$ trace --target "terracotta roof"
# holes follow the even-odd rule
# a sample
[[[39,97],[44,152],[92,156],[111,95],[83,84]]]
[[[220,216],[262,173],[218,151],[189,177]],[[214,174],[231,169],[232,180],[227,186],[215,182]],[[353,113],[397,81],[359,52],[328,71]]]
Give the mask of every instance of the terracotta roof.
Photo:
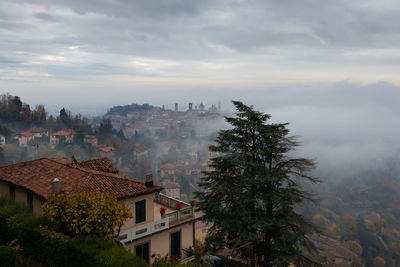
[[[28,131],[29,132],[21,132],[20,135],[23,136],[27,137],[35,135],[33,133]]]
[[[61,187],[68,195],[73,195],[88,191],[98,194],[111,193],[115,193],[118,199],[123,199],[139,195],[146,194],[162,190],[161,186],[155,185],[151,187],[147,187],[142,181],[122,175],[97,171],[78,167],[74,167],[69,164],[64,164],[60,161],[46,158],[42,158],[36,160],[0,167],[0,180],[2,180],[25,188],[46,199],[48,195],[52,193],[52,182],[54,178],[58,178],[61,183]]]
[[[93,159],[85,161],[80,162],[78,165],[79,167],[84,168],[88,168],[88,169],[100,171],[110,173],[118,173],[118,170],[108,158],[101,158],[97,159]]]
[[[99,151],[106,152],[110,152],[115,150],[115,148],[110,146],[107,147],[99,148]]]
[[[53,136],[64,136],[73,135],[76,133],[72,130],[63,130],[50,134]]]
[[[168,163],[161,165],[161,168],[166,169],[173,169],[176,167],[172,164]]]

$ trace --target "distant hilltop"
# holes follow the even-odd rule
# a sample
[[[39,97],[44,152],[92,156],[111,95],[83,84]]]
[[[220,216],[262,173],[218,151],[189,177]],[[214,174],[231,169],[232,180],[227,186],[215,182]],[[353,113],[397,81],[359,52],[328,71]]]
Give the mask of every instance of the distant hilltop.
[[[115,115],[119,114],[122,115],[126,115],[127,113],[141,111],[147,111],[157,109],[157,107],[152,106],[148,104],[138,105],[140,104],[132,104],[128,105],[120,106],[120,105],[110,108],[106,114],[107,115]]]

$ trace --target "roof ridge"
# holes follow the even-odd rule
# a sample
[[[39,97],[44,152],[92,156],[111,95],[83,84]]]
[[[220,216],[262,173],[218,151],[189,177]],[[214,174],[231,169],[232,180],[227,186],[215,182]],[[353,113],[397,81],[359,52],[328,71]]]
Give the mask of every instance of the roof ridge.
[[[78,169],[86,173],[90,174],[101,175],[113,178],[127,180],[139,183],[143,183],[144,185],[144,182],[136,178],[127,176],[121,174],[115,173],[101,172],[103,171],[93,170],[94,169],[79,167],[79,166],[75,169]]]
[[[114,178],[122,179],[144,184],[144,182],[136,178],[127,176],[120,174],[116,173],[112,173],[104,172],[96,170],[91,170],[93,169],[87,168],[79,167],[79,162],[77,167],[71,166],[72,165],[62,163],[50,158],[40,158],[43,159],[47,159],[58,164],[66,166],[72,169],[79,170],[88,174],[96,174]],[[102,157],[105,158],[107,157]]]

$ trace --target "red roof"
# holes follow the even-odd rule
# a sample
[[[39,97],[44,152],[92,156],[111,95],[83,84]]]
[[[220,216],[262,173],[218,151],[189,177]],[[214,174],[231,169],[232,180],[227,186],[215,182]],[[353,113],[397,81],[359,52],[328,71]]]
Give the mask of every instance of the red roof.
[[[78,165],[82,168],[88,168],[88,169],[100,171],[110,173],[118,173],[118,170],[108,158],[100,158],[98,159],[93,159],[85,161],[80,162]]]
[[[60,130],[62,131],[58,131],[50,135],[55,136],[64,136],[73,135],[76,133],[72,130]]]
[[[33,133],[28,131],[29,132],[21,132],[20,135],[22,136],[29,137],[35,135]]]
[[[115,148],[110,146],[107,147],[99,148],[99,151],[106,152],[107,153],[115,150]]]
[[[0,180],[25,188],[46,199],[52,192],[52,181],[57,177],[61,183],[61,189],[65,189],[65,192],[70,195],[74,195],[84,192],[92,192],[96,194],[115,193],[118,199],[122,199],[144,194],[146,194],[162,190],[161,186],[156,185],[149,187],[145,185],[143,181],[117,174],[109,173],[78,167],[71,166],[70,164],[64,164],[59,161],[46,158],[42,158],[36,160],[0,167]]]
[[[171,169],[169,170],[174,169],[175,169],[175,166],[174,165],[169,163],[166,163],[160,166],[162,167],[160,168],[165,169]]]

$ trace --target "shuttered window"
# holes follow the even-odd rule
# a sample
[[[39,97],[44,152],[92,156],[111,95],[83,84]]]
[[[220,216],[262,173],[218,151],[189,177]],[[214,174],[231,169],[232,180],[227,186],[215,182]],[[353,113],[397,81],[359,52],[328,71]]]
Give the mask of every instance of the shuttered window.
[[[135,204],[135,223],[140,223],[146,221],[146,200],[140,200],[142,201],[137,201]]]

